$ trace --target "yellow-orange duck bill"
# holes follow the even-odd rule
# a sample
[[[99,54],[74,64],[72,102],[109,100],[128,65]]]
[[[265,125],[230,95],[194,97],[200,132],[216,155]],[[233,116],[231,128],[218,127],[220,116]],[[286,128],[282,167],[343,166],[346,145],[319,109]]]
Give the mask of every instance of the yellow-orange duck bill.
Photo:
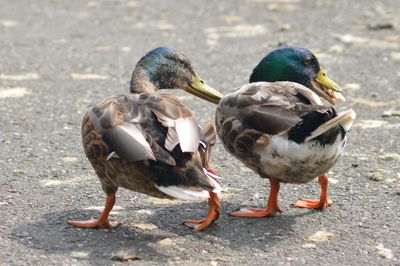
[[[184,90],[198,97],[213,103],[219,103],[220,99],[224,96],[222,94],[208,85],[203,81],[202,80],[199,75],[196,75],[194,81],[190,83],[188,83],[188,86]]]
[[[341,93],[342,90],[341,87],[328,77],[322,68],[320,68],[320,70],[315,78],[312,82],[312,85],[315,92],[320,96],[324,98],[332,104],[345,101],[345,99]]]

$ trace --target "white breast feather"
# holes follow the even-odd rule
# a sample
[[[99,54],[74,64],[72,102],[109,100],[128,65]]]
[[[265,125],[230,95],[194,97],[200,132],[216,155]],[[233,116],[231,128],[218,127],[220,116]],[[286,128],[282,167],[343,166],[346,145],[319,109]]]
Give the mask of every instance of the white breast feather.
[[[279,164],[284,163],[290,164],[290,161],[297,161],[307,163],[308,161],[312,163],[325,160],[333,157],[343,152],[344,147],[340,134],[332,145],[328,145],[322,146],[315,142],[307,142],[299,144],[293,141],[288,140],[287,136],[273,136],[270,143],[261,155],[261,162],[270,164],[273,163]]]

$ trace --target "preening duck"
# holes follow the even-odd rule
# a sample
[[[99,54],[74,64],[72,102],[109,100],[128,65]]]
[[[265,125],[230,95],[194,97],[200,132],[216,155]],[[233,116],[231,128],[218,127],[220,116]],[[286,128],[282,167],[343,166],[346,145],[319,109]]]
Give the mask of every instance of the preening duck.
[[[320,200],[303,199],[294,204],[295,207],[324,209],[331,203],[328,196],[328,170],[333,167],[342,153],[346,143],[346,132],[351,126],[356,115],[352,109],[339,113],[329,104],[344,101],[340,87],[327,76],[320,66],[316,57],[309,50],[291,46],[285,46],[270,53],[257,65],[250,77],[250,83],[224,96],[219,103],[216,113],[215,121],[218,134],[226,150],[263,178],[269,178],[271,188],[266,209],[244,208],[230,214],[234,216],[245,217],[261,217],[272,216],[281,211],[278,205],[278,195],[280,183],[306,183],[318,177],[321,187]],[[322,100],[320,96],[327,101]]]
[[[201,220],[190,220],[185,223],[198,231],[202,230],[219,217],[221,210],[218,197],[221,188],[216,179],[215,171],[211,168],[209,160],[211,147],[215,142],[215,132],[213,126],[208,125],[203,132],[199,127],[192,112],[175,96],[167,94],[156,94],[157,90],[178,88],[216,104],[222,95],[207,85],[194,70],[188,58],[181,53],[168,48],[157,48],[147,53],[137,64],[133,72],[130,85],[130,93],[106,98],[91,106],[84,116],[82,124],[82,140],[85,153],[100,180],[103,191],[107,194],[105,207],[99,219],[85,221],[68,221],[69,224],[83,228],[113,228],[119,224],[115,222],[110,222],[108,218],[116,199],[115,195],[119,187],[161,198],[190,200],[209,199],[209,212],[206,218]]]

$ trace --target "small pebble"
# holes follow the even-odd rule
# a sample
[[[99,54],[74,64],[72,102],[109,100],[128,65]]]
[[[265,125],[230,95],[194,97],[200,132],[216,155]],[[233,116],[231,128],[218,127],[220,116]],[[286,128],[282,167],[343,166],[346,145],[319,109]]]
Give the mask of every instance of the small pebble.
[[[133,255],[121,254],[112,254],[110,258],[111,260],[118,261],[128,261],[141,260],[141,258],[137,256]]]
[[[400,154],[396,153],[387,153],[378,157],[381,159],[387,161],[400,161]]]
[[[131,224],[135,227],[143,230],[153,230],[158,229],[158,226],[154,225],[156,224],[148,223],[138,223],[134,224]]]
[[[370,176],[371,180],[378,182],[382,181],[384,180],[384,176],[379,172],[372,172]]]
[[[344,49],[342,45],[334,45],[329,48],[329,52],[333,54],[338,55],[343,53]]]
[[[74,80],[104,80],[108,79],[108,77],[104,75],[94,74],[89,74],[75,73],[71,73],[71,79]]]
[[[316,245],[311,243],[307,243],[301,246],[303,248],[312,249],[316,248]]]
[[[171,245],[173,244],[173,242],[170,238],[166,238],[164,239],[163,239],[157,242],[157,244],[164,246]]]
[[[284,24],[280,27],[280,31],[290,31],[292,28],[291,24],[287,23],[285,24]]]
[[[32,80],[36,80],[40,78],[40,76],[36,73],[27,73],[23,74],[0,74],[0,80],[4,80],[19,81]]]
[[[383,114],[380,116],[385,117],[400,116],[400,111],[392,110],[387,110],[381,113]]]
[[[370,94],[372,96],[370,97],[377,98],[381,95],[378,94],[380,93],[374,92]]]
[[[392,250],[389,249],[384,247],[381,243],[377,245],[376,248],[377,253],[382,257],[389,260],[393,259],[393,254]]]
[[[367,25],[367,29],[376,31],[377,30],[381,30],[394,29],[394,27],[393,23],[389,22],[378,22],[376,23],[371,23]]]
[[[86,252],[80,251],[72,251],[70,254],[71,257],[78,258],[86,258],[90,255]]]
[[[331,232],[323,231],[317,231],[317,232],[307,238],[307,240],[314,242],[324,242],[328,240],[335,235]]]
[[[26,96],[31,94],[32,93],[29,89],[22,87],[15,87],[11,88],[0,88],[0,99],[11,98],[18,98]]]
[[[345,90],[359,90],[361,87],[361,85],[357,83],[348,83],[343,86]]]

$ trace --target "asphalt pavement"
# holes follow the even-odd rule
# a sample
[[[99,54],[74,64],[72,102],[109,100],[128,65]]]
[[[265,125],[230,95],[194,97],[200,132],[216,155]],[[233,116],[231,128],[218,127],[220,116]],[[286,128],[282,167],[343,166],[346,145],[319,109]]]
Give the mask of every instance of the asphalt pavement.
[[[398,132],[400,127],[400,1],[292,0],[171,1],[155,0],[20,1],[0,0],[0,214],[0,265],[98,265],[125,264],[236,265],[400,265],[400,141]],[[98,180],[84,155],[80,138],[80,123],[87,106],[103,97],[128,92],[130,76],[136,62],[145,52],[159,46],[169,46],[181,51],[190,58],[196,70],[208,84],[225,93],[247,83],[251,70],[266,53],[283,44],[293,44],[313,50],[331,78],[343,87],[347,101],[337,107],[340,111],[352,107],[358,114],[357,121],[348,136],[348,145],[342,158],[331,171],[329,188],[333,206],[323,212],[291,208],[291,204],[302,197],[316,198],[320,195],[317,181],[304,185],[282,185],[279,200],[284,212],[274,218],[244,219],[230,217],[225,214],[242,206],[264,206],[269,192],[268,184],[227,153],[218,141],[213,153],[214,167],[223,178],[222,215],[217,223],[198,234],[181,224],[185,219],[204,217],[207,211],[207,203],[160,200],[122,189],[118,191],[116,205],[110,219],[119,221],[123,224],[111,232],[104,230],[82,230],[67,225],[66,220],[95,218],[103,208],[105,197]],[[213,119],[215,106],[183,92],[171,91],[192,108],[201,124]]]

